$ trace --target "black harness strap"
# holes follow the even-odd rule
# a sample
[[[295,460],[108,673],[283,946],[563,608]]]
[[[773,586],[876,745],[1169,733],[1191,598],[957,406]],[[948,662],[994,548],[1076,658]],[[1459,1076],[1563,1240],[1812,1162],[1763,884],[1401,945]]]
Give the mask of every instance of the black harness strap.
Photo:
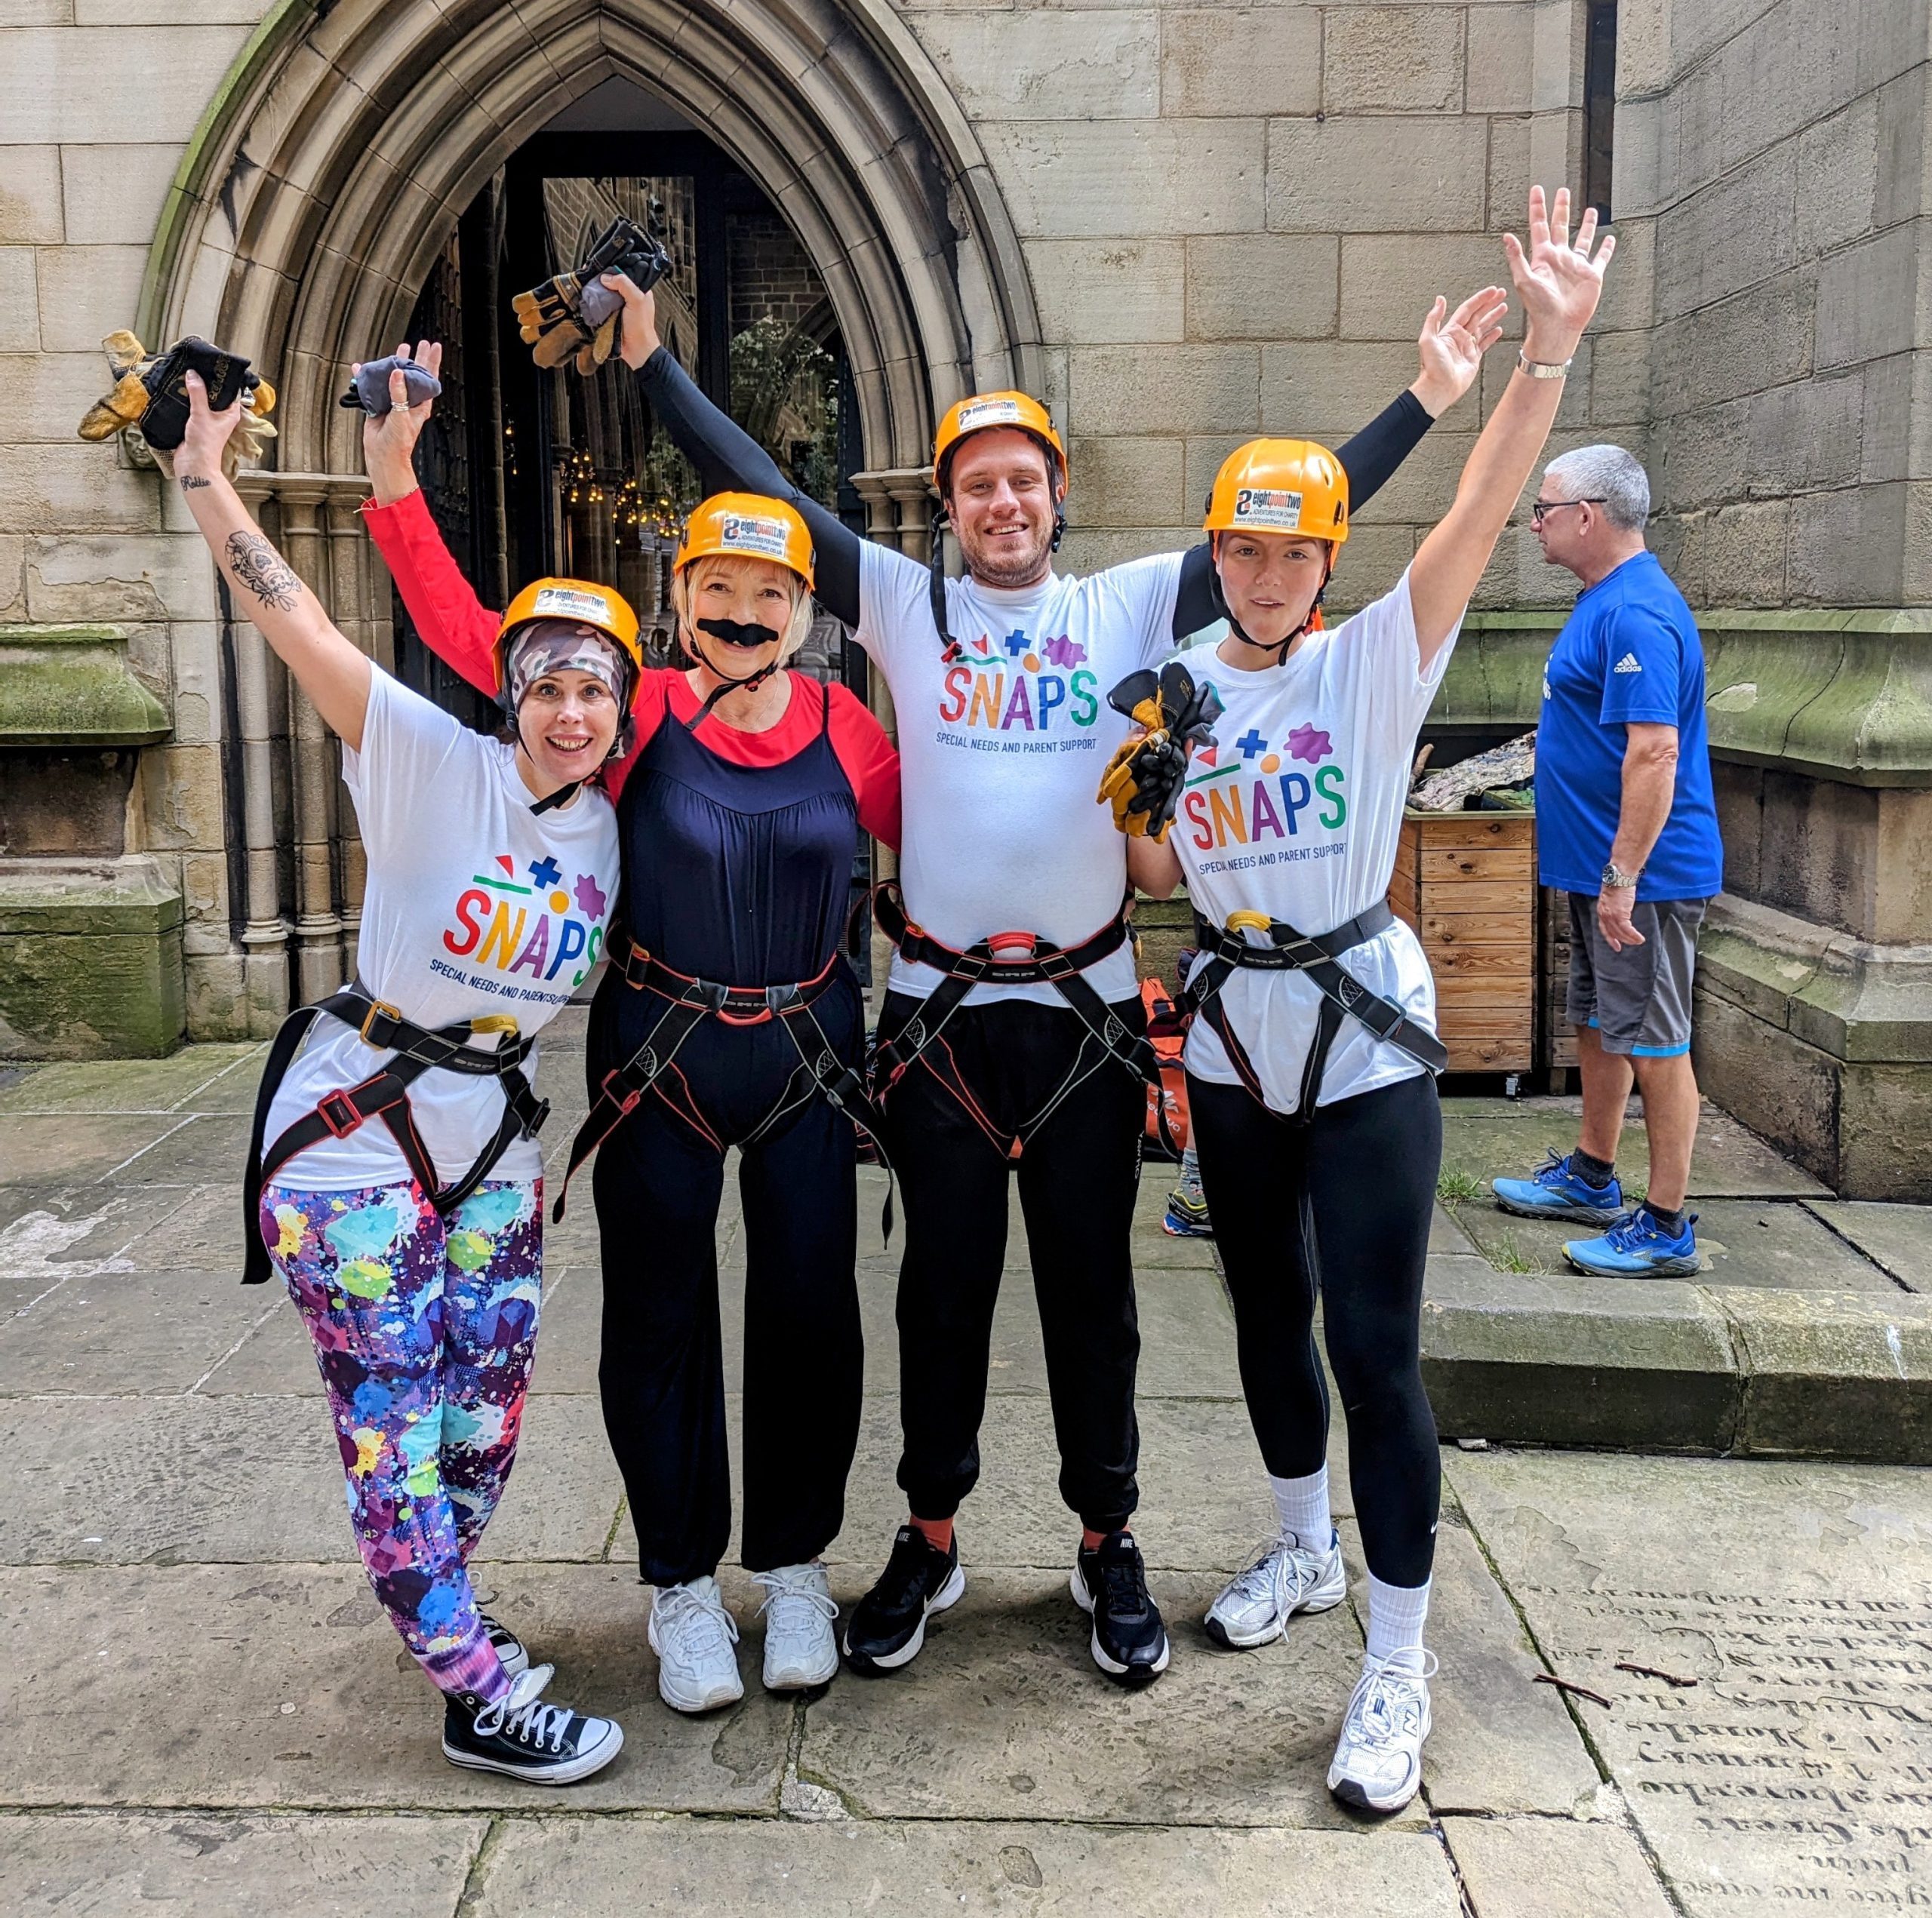
[[[1149,1042],[1129,1028],[1081,974],[1126,943],[1129,932],[1125,910],[1094,935],[1075,947],[1063,948],[1029,933],[995,933],[962,950],[947,946],[907,918],[898,882],[888,881],[874,890],[872,904],[876,924],[908,963],[928,965],[943,976],[912,1018],[891,1040],[875,1045],[868,1064],[875,1102],[882,1109],[888,1094],[915,1062],[921,1062],[940,1079],[1004,1157],[1018,1158],[1027,1137],[1045,1122],[1075,1088],[1110,1057],[1144,1083],[1159,1087],[1159,1060]],[[1083,1069],[1085,1043],[1066,1077],[1041,1108],[1010,1136],[995,1126],[968,1086],[943,1037],[945,1028],[975,985],[983,982],[1002,985],[1051,984],[1100,1047],[1100,1057]]]
[[[1282,921],[1266,923],[1267,945],[1254,945],[1243,936],[1242,923],[1257,923],[1260,916],[1239,914],[1225,928],[1195,915],[1196,942],[1208,961],[1182,994],[1183,1013],[1204,1017],[1220,1039],[1244,1087],[1260,1102],[1266,1103],[1261,1083],[1247,1052],[1235,1034],[1220,997],[1222,987],[1238,968],[1300,971],[1321,993],[1315,1033],[1304,1065],[1294,1123],[1304,1125],[1312,1118],[1329,1056],[1344,1017],[1354,1017],[1384,1042],[1395,1046],[1435,1074],[1447,1068],[1447,1052],[1438,1036],[1409,1018],[1400,1007],[1363,985],[1338,963],[1343,954],[1377,936],[1393,923],[1394,915],[1385,900],[1324,935],[1306,935]]]
[[[548,1102],[539,1100],[521,1069],[535,1041],[506,1029],[491,1051],[469,1044],[481,1022],[463,1022],[434,1030],[418,1026],[357,984],[291,1013],[278,1031],[258,1091],[245,1181],[245,1246],[244,1283],[265,1283],[272,1268],[258,1229],[262,1191],[285,1165],[325,1139],[346,1137],[371,1119],[380,1119],[401,1151],[412,1176],[439,1214],[448,1215],[475,1191],[518,1136],[536,1136],[548,1114]],[[498,1079],[504,1096],[504,1111],[494,1135],[467,1172],[445,1188],[414,1123],[408,1088],[426,1071],[438,1069]],[[317,1017],[325,1013],[355,1028],[365,1044],[394,1054],[381,1070],[355,1086],[328,1093],[312,1110],[263,1147],[269,1114],[288,1070]]]
[[[817,1094],[878,1142],[878,1116],[866,1096],[864,1075],[838,1057],[811,1007],[837,979],[838,954],[811,981],[766,987],[737,987],[682,974],[639,947],[619,927],[606,945],[611,964],[630,989],[650,991],[666,1000],[665,1009],[632,1056],[605,1074],[595,1102],[573,1141],[566,1174],[552,1211],[553,1223],[563,1219],[570,1182],[585,1160],[647,1095],[654,1090],[716,1151],[725,1148],[700,1110],[674,1061],[686,1039],[706,1019],[715,1017],[728,1025],[751,1026],[777,1020],[798,1052],[800,1064],[792,1079],[805,1080],[804,1099]],[[762,1137],[795,1104],[789,1086],[774,1108],[747,1138],[747,1144]],[[802,1019],[815,1034],[817,1047],[808,1047],[794,1022]],[[681,1099],[663,1080],[674,1077]],[[886,1213],[890,1233],[891,1194]]]

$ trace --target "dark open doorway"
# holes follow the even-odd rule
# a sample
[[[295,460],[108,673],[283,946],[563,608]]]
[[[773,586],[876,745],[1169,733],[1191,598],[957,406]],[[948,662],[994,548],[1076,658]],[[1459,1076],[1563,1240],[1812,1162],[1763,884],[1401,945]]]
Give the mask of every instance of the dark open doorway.
[[[666,344],[710,398],[735,416],[798,485],[861,527],[863,516],[849,479],[860,461],[856,408],[844,349],[825,288],[808,254],[762,190],[703,133],[658,126],[549,130],[533,137],[478,193],[430,272],[411,320],[411,337],[443,340],[445,391],[419,451],[418,469],[432,514],[485,602],[500,607],[527,581],[549,573],[594,579],[621,592],[637,610],[653,664],[678,662],[668,587],[677,525],[699,496],[699,480],[650,416],[635,380],[615,355],[591,376],[538,369],[518,334],[509,297],[573,263],[588,237],[618,212],[657,226],[676,263],[658,291],[659,328]],[[417,635],[398,598],[392,605],[398,670],[402,679],[478,727],[496,723],[491,703],[433,657]],[[838,622],[822,613],[796,665],[815,677],[842,680],[866,697],[865,660]],[[869,852],[854,874],[855,895],[869,882]]]

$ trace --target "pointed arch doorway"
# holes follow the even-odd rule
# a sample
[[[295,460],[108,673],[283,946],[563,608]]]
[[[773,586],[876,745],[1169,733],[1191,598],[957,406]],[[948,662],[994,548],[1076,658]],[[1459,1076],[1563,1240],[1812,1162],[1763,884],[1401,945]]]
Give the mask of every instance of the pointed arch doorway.
[[[395,659],[386,591],[355,515],[362,487],[355,416],[336,407],[348,364],[399,340],[466,213],[525,146],[614,80],[669,109],[775,207],[817,273],[846,370],[842,465],[866,530],[922,554],[928,517],[924,467],[937,411],[973,387],[1041,384],[1038,321],[1017,239],[974,134],[925,56],[884,0],[278,0],[219,87],[171,187],[149,260],[137,330],[152,340],[197,331],[238,346],[279,378],[281,439],[256,488],[272,529],[343,627],[386,664]],[[339,983],[350,956],[361,889],[361,851],[338,791],[334,742],[249,628],[232,622],[223,647],[230,726],[223,766],[230,841],[229,915],[254,1025]],[[571,127],[567,118],[551,139],[657,131]],[[663,177],[629,161],[609,178]],[[515,567],[534,536],[518,512]],[[503,566],[512,567],[506,487]]]

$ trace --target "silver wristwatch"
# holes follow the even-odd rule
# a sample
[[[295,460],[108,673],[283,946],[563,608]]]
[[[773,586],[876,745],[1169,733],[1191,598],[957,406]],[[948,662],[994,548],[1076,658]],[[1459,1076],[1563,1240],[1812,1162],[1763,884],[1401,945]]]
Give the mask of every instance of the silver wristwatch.
[[[1559,363],[1532,361],[1519,348],[1517,364],[1519,369],[1534,379],[1549,380],[1564,379],[1567,376],[1573,362],[1568,359]]]
[[[1638,884],[1641,868],[1632,872],[1625,872],[1612,861],[1604,865],[1601,876],[1601,886],[1606,890],[1626,890],[1635,888]]]

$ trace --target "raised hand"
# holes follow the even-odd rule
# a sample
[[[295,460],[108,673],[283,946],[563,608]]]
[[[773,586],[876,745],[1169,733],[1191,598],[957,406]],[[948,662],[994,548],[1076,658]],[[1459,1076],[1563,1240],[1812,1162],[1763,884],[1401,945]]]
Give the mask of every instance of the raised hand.
[[[242,410],[239,399],[226,409],[217,412],[209,406],[206,386],[198,373],[189,370],[183,379],[190,413],[181,445],[174,450],[170,463],[173,475],[185,491],[195,490],[221,474],[223,450],[240,421]]]
[[[1469,296],[1451,314],[1445,298],[1438,296],[1425,320],[1417,342],[1422,370],[1411,390],[1432,417],[1439,417],[1468,391],[1479,373],[1482,355],[1501,337],[1502,322],[1507,309],[1507,296],[1500,287],[1491,285]]]
[[[389,376],[390,410],[379,416],[365,416],[363,430],[364,461],[379,505],[389,506],[417,489],[414,463],[415,446],[433,410],[433,399],[412,406],[408,404],[406,377],[399,367]],[[398,356],[410,356],[433,377],[439,375],[443,349],[439,342],[420,341],[412,355],[406,340],[395,349]],[[359,373],[361,363],[356,363],[351,373]]]
[[[620,355],[633,370],[641,369],[661,343],[655,325],[654,293],[638,288],[626,274],[608,272],[601,276],[601,284],[619,294],[623,302],[620,330]]]
[[[1514,234],[1505,232],[1504,245],[1509,272],[1527,320],[1524,354],[1531,360],[1546,363],[1563,362],[1571,358],[1600,299],[1604,272],[1616,248],[1615,236],[1605,235],[1592,256],[1598,220],[1595,208],[1585,210],[1573,245],[1570,238],[1570,197],[1567,188],[1558,188],[1552,205],[1546,206],[1545,192],[1540,185],[1531,187],[1528,205],[1529,247],[1526,250]]]

